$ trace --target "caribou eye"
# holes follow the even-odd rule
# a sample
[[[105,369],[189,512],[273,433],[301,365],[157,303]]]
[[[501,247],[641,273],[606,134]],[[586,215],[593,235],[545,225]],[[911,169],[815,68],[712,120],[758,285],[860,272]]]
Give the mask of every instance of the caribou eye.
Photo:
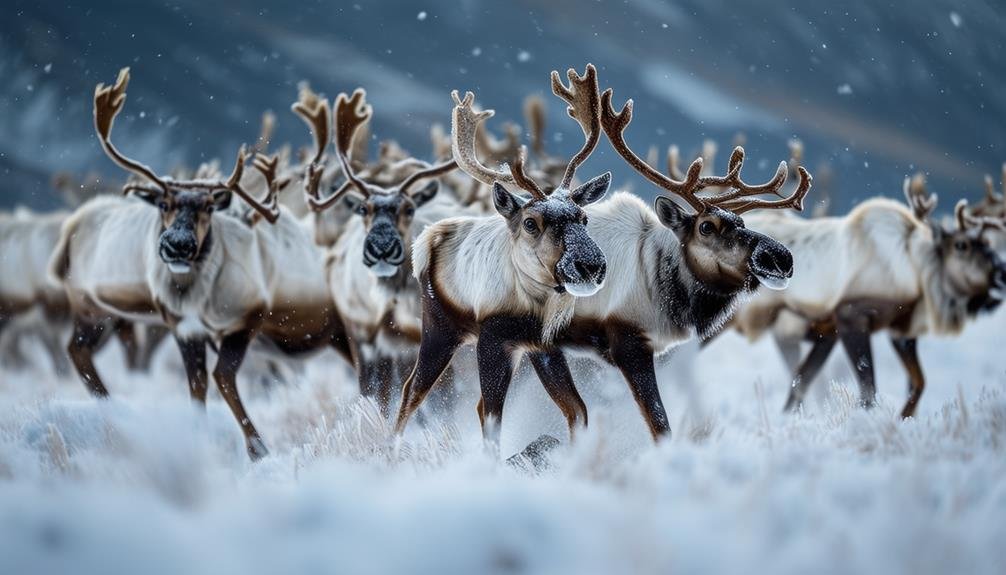
[[[169,206],[167,202],[161,201],[162,202],[158,202],[157,206],[161,211],[165,212],[169,211]]]
[[[715,231],[715,227],[710,221],[705,221],[700,224],[699,229],[700,233],[707,236],[713,234]]]
[[[410,217],[414,215],[416,211],[414,207],[408,206],[410,207],[406,207],[404,211],[405,215]]]
[[[964,241],[960,240],[959,240],[955,242],[954,246],[956,250],[962,252],[967,250],[968,248],[968,243]]]
[[[365,216],[367,213],[367,209],[366,205],[362,204],[361,204],[357,206],[356,210],[355,210],[358,215]]]
[[[538,228],[537,224],[534,219],[528,218],[523,221],[523,226],[526,231],[533,234],[537,232]]]

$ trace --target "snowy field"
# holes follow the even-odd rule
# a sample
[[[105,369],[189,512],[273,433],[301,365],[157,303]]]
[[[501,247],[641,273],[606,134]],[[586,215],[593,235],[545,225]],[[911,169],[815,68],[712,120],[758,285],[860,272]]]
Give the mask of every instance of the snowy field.
[[[591,418],[591,428],[570,445],[559,414],[526,369],[516,379],[503,421],[503,458],[545,432],[563,439],[541,473],[514,467],[485,454],[479,438],[474,379],[463,377],[453,414],[424,428],[413,421],[403,442],[394,443],[372,405],[357,398],[355,381],[334,355],[320,356],[296,369],[295,384],[263,386],[249,372],[242,384],[247,406],[273,454],[254,466],[247,460],[237,425],[215,392],[204,415],[191,406],[174,345],[159,349],[152,375],[135,376],[123,370],[119,348],[110,344],[98,359],[114,399],[100,403],[88,397],[78,379],[53,377],[39,349],[29,348],[43,366],[30,371],[0,371],[0,573],[593,573],[1006,573],[1006,359],[1006,310],[972,324],[959,339],[921,341],[921,355],[929,383],[917,420],[902,422],[896,417],[905,397],[906,379],[884,338],[876,338],[880,407],[868,413],[853,407],[858,393],[838,353],[827,370],[833,382],[818,381],[804,414],[782,415],[787,382],[781,360],[769,340],[751,346],[729,333],[700,354],[688,347],[662,368],[663,393],[676,432],[672,440],[653,445],[619,375],[576,362]]]

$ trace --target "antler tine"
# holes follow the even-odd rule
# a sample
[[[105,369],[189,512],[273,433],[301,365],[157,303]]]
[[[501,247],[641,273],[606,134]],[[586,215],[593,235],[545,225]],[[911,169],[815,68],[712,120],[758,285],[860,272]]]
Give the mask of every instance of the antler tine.
[[[995,190],[994,181],[993,177],[987,173],[984,177],[985,197],[985,202],[990,204],[994,203],[998,201]]]
[[[796,189],[790,196],[778,200],[744,199],[739,199],[728,202],[716,204],[720,208],[731,211],[738,215],[754,209],[782,209],[791,208],[801,212],[803,208],[803,202],[812,185],[813,178],[803,166],[798,166],[799,183]]]
[[[543,98],[537,95],[531,95],[526,98],[524,104],[524,113],[525,117],[531,137],[531,150],[538,156],[542,155],[544,151],[545,117],[545,106]]]
[[[505,184],[517,185],[512,175],[500,170],[494,170],[487,167],[480,162],[477,156],[475,148],[476,142],[476,135],[479,125],[494,114],[493,110],[476,111],[473,107],[475,95],[471,92],[466,92],[463,101],[459,96],[458,90],[453,90],[451,96],[455,104],[452,113],[451,136],[452,155],[461,169],[474,179],[484,184],[492,186],[495,181]]]
[[[596,69],[592,64],[588,64],[582,77],[572,68],[566,72],[570,83],[569,87],[564,86],[556,70],[551,73],[552,92],[568,103],[567,113],[580,125],[585,137],[585,141],[582,147],[569,161],[559,187],[568,188],[572,181],[576,170],[590,155],[596,147],[600,137],[600,109],[599,92]]]
[[[104,151],[117,165],[130,172],[138,175],[157,185],[164,194],[170,193],[169,186],[149,167],[142,163],[124,156],[110,141],[110,136],[114,121],[124,105],[126,97],[126,90],[130,78],[129,67],[120,69],[115,85],[107,87],[103,84],[99,83],[96,87],[94,95],[94,106],[93,111],[95,128]]]
[[[411,187],[417,182],[423,179],[438,177],[450,172],[459,167],[455,160],[452,159],[448,161],[413,173],[398,186],[400,193],[408,195]]]
[[[924,221],[929,218],[936,206],[938,198],[935,193],[927,193],[925,176],[921,172],[909,177],[905,177],[903,185],[903,191],[907,202],[917,219]]]
[[[357,88],[348,98],[343,92],[337,98],[335,108],[335,132],[336,150],[339,161],[347,180],[365,197],[370,195],[369,190],[364,182],[358,178],[352,169],[348,155],[355,134],[358,128],[369,120],[373,110],[365,101],[366,92],[361,88]]]
[[[685,176],[680,171],[679,149],[675,144],[668,147],[667,156],[667,174],[672,178],[678,180],[683,180]]]
[[[262,114],[260,134],[255,144],[252,148],[252,151],[257,154],[264,154],[267,150],[272,137],[272,134],[275,128],[276,117],[271,111],[267,111]]]
[[[630,98],[618,113],[612,107],[613,90],[609,88],[600,97],[601,111],[600,124],[613,148],[631,167],[652,183],[665,190],[678,196],[699,212],[705,211],[706,203],[695,194],[703,164],[702,158],[698,158],[689,166],[684,180],[679,181],[665,175],[650,166],[633,152],[624,139],[624,130],[631,121],[633,102]]]
[[[519,149],[517,156],[514,160],[513,164],[509,166],[511,175],[518,186],[530,192],[535,199],[543,199],[547,197],[538,184],[528,176],[525,170],[525,164],[527,156],[527,147],[522,145]]]
[[[279,188],[275,177],[277,156],[268,157],[260,154],[255,157],[253,165],[263,176],[267,185],[267,192],[265,197],[261,200],[256,199],[247,191],[243,187],[240,182],[244,172],[244,166],[247,159],[246,149],[243,145],[238,152],[234,168],[226,182],[213,182],[210,187],[229,190],[239,196],[254,210],[271,224],[276,222],[280,214],[276,196]]]

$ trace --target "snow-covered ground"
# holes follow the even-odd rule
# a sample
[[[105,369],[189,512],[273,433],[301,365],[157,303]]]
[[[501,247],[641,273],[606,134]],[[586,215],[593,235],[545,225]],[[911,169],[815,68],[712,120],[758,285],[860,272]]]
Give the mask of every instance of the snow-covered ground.
[[[1002,573],[1006,571],[1006,364],[1006,310],[972,324],[959,339],[922,341],[921,356],[930,382],[916,420],[901,422],[896,415],[905,397],[906,379],[883,337],[876,342],[881,407],[867,413],[854,407],[857,392],[837,354],[830,371],[838,381],[819,382],[803,415],[782,415],[787,381],[781,361],[769,340],[750,345],[730,333],[696,356],[688,348],[662,369],[663,392],[675,429],[674,439],[653,445],[621,378],[612,371],[575,361],[591,418],[590,429],[570,445],[558,412],[525,369],[515,383],[503,422],[503,455],[514,453],[544,432],[564,439],[550,457],[551,467],[539,473],[512,467],[484,453],[479,437],[473,378],[464,376],[453,415],[424,428],[413,421],[403,442],[395,444],[371,403],[357,399],[353,378],[332,354],[305,363],[293,385],[268,387],[243,381],[245,403],[273,453],[258,464],[248,463],[236,423],[215,393],[205,414],[191,407],[174,345],[161,348],[152,375],[136,376],[123,370],[119,349],[110,344],[99,360],[114,398],[102,403],[89,398],[77,379],[56,379],[44,365],[29,371],[0,371],[0,573],[582,573],[750,572],[757,573]]]

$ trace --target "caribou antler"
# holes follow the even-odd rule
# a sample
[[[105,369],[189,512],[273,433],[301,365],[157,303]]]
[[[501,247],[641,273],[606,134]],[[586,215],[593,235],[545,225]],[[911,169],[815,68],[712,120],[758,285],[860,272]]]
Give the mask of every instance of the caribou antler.
[[[222,190],[227,190],[237,194],[255,210],[271,223],[275,222],[279,215],[279,210],[276,198],[279,186],[275,176],[276,157],[270,158],[260,155],[256,157],[255,166],[265,177],[268,188],[265,198],[261,201],[256,199],[240,185],[246,159],[246,152],[243,145],[238,152],[236,164],[230,176],[226,181],[218,179],[202,179],[180,180],[159,176],[150,168],[136,161],[126,158],[112,144],[109,138],[114,120],[122,108],[126,97],[125,89],[129,80],[129,68],[122,68],[115,85],[109,88],[100,83],[95,90],[94,105],[95,127],[107,155],[127,171],[139,175],[153,183],[154,187],[142,184],[130,183],[123,188],[124,193],[141,190],[170,194],[177,190],[201,190],[207,193]]]
[[[94,95],[94,125],[103,149],[108,156],[120,167],[153,183],[164,193],[170,193],[167,184],[148,166],[138,161],[130,159],[121,153],[110,141],[110,136],[114,121],[124,105],[126,97],[126,90],[130,77],[129,67],[120,69],[115,85],[106,87],[102,82],[97,85]]]
[[[531,138],[531,148],[535,155],[540,156],[544,154],[545,122],[545,106],[544,101],[539,95],[532,95],[525,98],[523,109],[525,118]]]
[[[679,148],[675,145],[671,145],[668,149],[667,154],[667,174],[672,178],[676,180],[683,180],[685,177],[680,170]]]
[[[587,64],[585,72],[581,77],[572,67],[567,72],[569,87],[564,86],[557,71],[552,71],[551,80],[553,93],[568,103],[567,113],[580,125],[585,137],[585,142],[579,151],[569,161],[559,187],[567,190],[575,175],[576,169],[586,160],[596,147],[600,137],[600,110],[599,91],[596,70],[592,64]]]
[[[921,221],[926,221],[931,215],[935,209],[938,199],[936,193],[927,193],[925,176],[921,172],[909,177],[905,177],[903,185],[903,190],[907,203],[912,210],[915,217]]]
[[[252,148],[252,152],[257,154],[261,153],[264,154],[267,150],[272,137],[273,132],[275,128],[276,117],[271,111],[267,111],[262,114],[261,123],[260,134],[255,144]]]
[[[335,109],[335,137],[336,153],[343,171],[349,183],[354,187],[365,197],[369,197],[370,192],[366,184],[357,176],[353,170],[348,157],[356,131],[371,118],[372,108],[365,102],[366,92],[361,88],[357,88],[350,97],[344,93],[340,93],[336,100]]]
[[[743,181],[740,176],[744,158],[743,147],[736,147],[730,157],[727,174],[723,176],[700,176],[704,163],[701,157],[691,163],[682,181],[666,176],[644,162],[633,152],[624,139],[624,130],[631,121],[633,101],[629,99],[619,112],[615,112],[612,106],[613,90],[609,89],[601,95],[601,125],[613,147],[634,169],[654,184],[678,196],[700,213],[712,205],[739,214],[755,209],[778,209],[791,208],[802,211],[803,201],[812,185],[812,177],[802,166],[798,167],[800,182],[790,197],[782,197],[779,191],[787,180],[787,165],[785,161],[781,162],[775,176],[764,184],[752,185]],[[711,196],[699,196],[698,192],[708,187],[729,188],[728,192]],[[773,193],[781,198],[777,200],[764,200],[750,197]]]
[[[1006,217],[988,217],[976,216],[968,212],[968,203],[966,199],[960,199],[955,207],[955,217],[958,229],[962,231],[973,228],[979,228],[979,234],[983,233],[987,230],[992,229],[1002,231],[1006,231]]]
[[[328,100],[313,92],[306,83],[302,83],[300,87],[298,101],[293,104],[291,109],[302,118],[308,126],[314,137],[314,153],[308,161],[304,177],[304,190],[309,207],[314,210],[319,211],[327,208],[334,204],[348,189],[348,182],[341,189],[324,200],[320,198],[319,188],[325,165],[322,161],[325,151],[331,138],[331,109]]]
[[[470,176],[476,180],[490,186],[495,182],[517,186],[513,175],[502,170],[494,170],[485,166],[478,158],[476,152],[477,131],[481,123],[495,114],[493,110],[476,111],[473,106],[475,95],[471,92],[466,92],[463,101],[459,96],[458,90],[453,90],[451,96],[455,104],[452,114],[451,135],[452,153],[459,166]]]

